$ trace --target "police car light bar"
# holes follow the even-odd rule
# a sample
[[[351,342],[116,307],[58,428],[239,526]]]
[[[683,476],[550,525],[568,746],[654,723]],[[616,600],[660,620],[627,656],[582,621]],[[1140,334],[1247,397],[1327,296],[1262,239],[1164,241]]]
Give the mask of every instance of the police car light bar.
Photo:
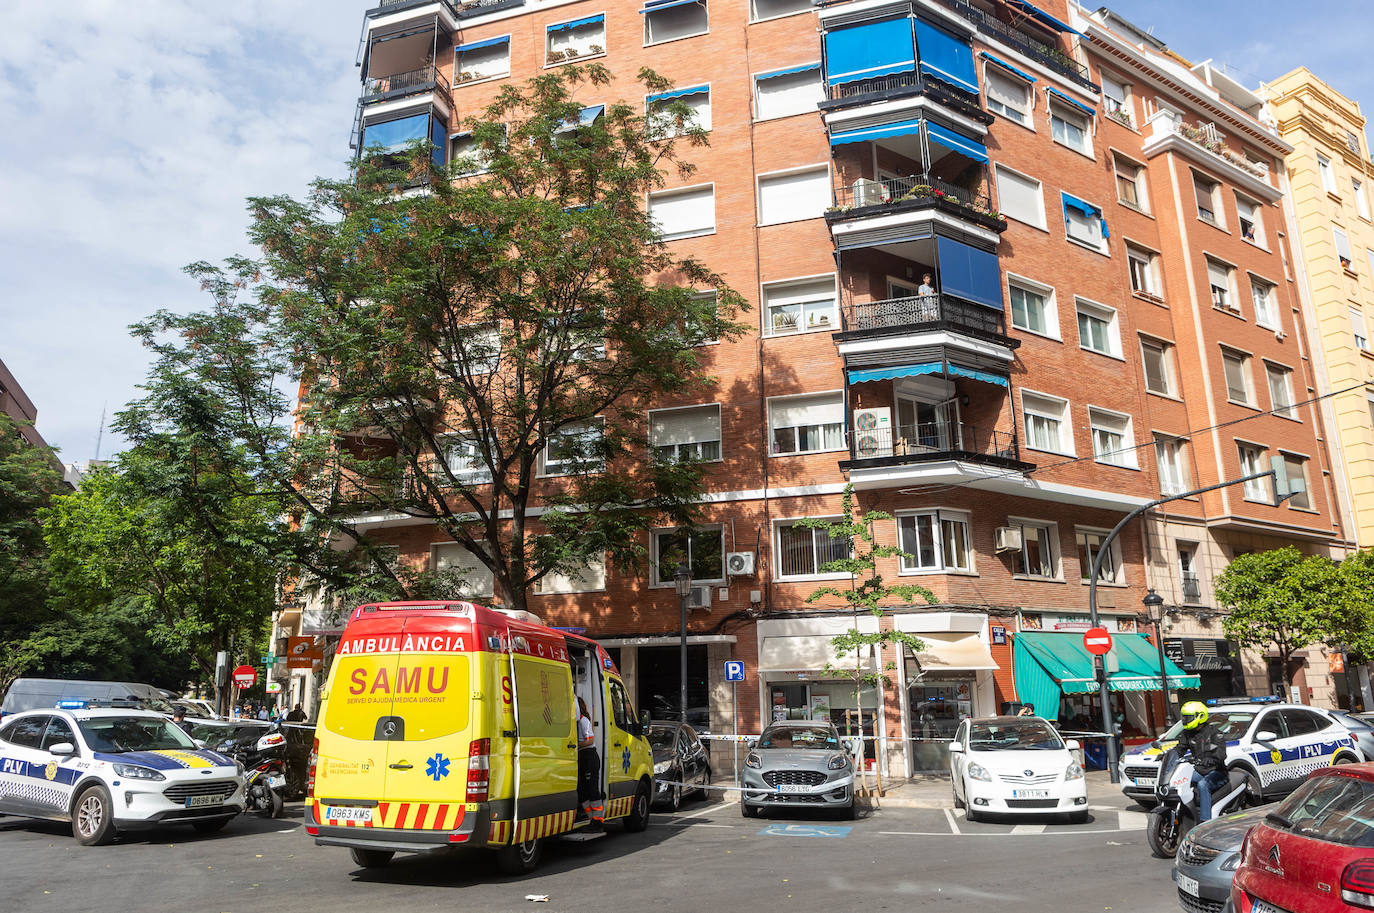
[[[1205,703],[1210,706],[1267,703],[1277,703],[1282,700],[1276,696],[1268,696],[1245,697],[1225,698],[1215,698],[1207,699]]]

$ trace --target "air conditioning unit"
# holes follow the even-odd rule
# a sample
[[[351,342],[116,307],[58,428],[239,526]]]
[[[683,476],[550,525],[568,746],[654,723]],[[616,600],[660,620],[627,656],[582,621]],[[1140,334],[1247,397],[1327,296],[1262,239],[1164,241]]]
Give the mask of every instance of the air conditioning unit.
[[[752,576],[755,572],[755,552],[731,552],[726,555],[726,569],[729,576]]]
[[[882,182],[860,178],[854,182],[852,186],[854,205],[860,207],[880,205],[889,201],[889,194],[887,188]]]
[[[863,458],[890,456],[893,451],[893,444],[890,408],[857,409],[854,413],[854,440],[856,457]]]
[[[1022,546],[1022,530],[1015,527],[1000,527],[995,529],[995,551],[999,552],[1020,550]]]
[[[699,609],[709,611],[711,604],[711,587],[703,585],[696,585],[691,587],[691,590],[687,600],[687,605],[689,609]]]

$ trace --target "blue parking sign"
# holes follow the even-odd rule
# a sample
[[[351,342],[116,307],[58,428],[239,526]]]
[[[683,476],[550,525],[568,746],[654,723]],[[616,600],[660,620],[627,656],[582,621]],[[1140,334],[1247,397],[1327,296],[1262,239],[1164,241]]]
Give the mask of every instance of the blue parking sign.
[[[734,682],[743,681],[745,677],[744,672],[744,664],[740,661],[726,661],[724,665],[725,676],[725,680],[729,682]]]

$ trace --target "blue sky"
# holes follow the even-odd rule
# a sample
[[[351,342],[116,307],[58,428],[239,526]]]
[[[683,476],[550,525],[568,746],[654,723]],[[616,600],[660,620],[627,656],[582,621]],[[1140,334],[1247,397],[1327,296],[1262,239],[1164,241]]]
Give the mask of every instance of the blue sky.
[[[39,408],[38,430],[72,462],[92,458],[102,408],[121,409],[146,373],[147,356],[127,335],[127,325],[161,307],[188,310],[206,303],[179,269],[188,262],[246,252],[246,196],[303,192],[312,176],[342,174],[359,76],[353,63],[365,0],[236,0],[224,3],[164,0],[25,0],[6,5],[6,28],[0,31],[0,303],[0,355]],[[1321,0],[1116,0],[1113,8],[1191,59],[1224,61],[1249,86],[1305,63],[1347,95],[1374,103],[1374,23],[1361,2]],[[120,444],[106,434],[104,456]]]

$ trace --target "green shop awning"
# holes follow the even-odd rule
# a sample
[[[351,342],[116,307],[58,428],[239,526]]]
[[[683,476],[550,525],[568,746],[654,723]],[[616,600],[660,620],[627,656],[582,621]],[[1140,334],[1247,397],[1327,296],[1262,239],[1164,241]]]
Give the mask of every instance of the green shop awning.
[[[1093,693],[1097,690],[1092,658],[1083,645],[1081,632],[1031,632],[1016,633],[1013,644],[1014,674],[1018,700],[1034,704],[1038,715],[1051,720],[1057,719],[1061,694]],[[1108,677],[1108,690],[1122,692],[1160,690],[1158,655],[1152,644],[1142,634],[1119,634],[1113,636],[1113,653],[1118,669]],[[1195,689],[1200,687],[1200,677],[1188,674],[1166,657],[1165,669],[1170,689]]]

